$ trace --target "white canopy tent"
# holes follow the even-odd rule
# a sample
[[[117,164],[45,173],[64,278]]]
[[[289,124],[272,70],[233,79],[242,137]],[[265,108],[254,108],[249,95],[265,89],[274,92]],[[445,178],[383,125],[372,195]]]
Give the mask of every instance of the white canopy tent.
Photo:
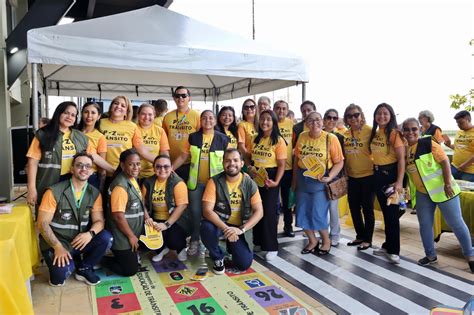
[[[30,30],[27,36],[28,50],[28,62],[32,64],[32,80],[37,82],[37,69],[44,89],[47,95],[112,98],[118,95],[126,95],[132,98],[151,99],[170,96],[172,88],[181,85],[188,87],[194,100],[223,100],[276,90],[309,81],[305,63],[300,57],[210,26],[159,6],[153,6],[116,15],[69,24]],[[33,90],[38,87],[33,83]]]

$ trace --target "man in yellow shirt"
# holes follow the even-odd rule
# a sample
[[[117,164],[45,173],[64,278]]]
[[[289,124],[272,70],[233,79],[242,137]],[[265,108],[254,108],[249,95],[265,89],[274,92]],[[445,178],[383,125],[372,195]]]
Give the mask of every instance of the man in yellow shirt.
[[[186,87],[178,86],[173,93],[173,98],[177,106],[177,109],[172,111],[164,116],[162,126],[167,134],[170,147],[170,157],[173,162],[180,156],[184,146],[188,140],[189,134],[196,132],[200,127],[200,114],[196,111],[190,108],[189,104],[191,97],[189,90]],[[187,181],[189,174],[190,159],[188,158],[181,167],[174,171],[185,181]]]
[[[244,163],[240,152],[235,148],[225,150],[223,162],[224,172],[212,177],[208,182],[203,197],[203,213],[204,219],[201,223],[201,240],[209,251],[210,256],[214,261],[213,270],[215,274],[223,274],[225,271],[223,250],[219,246],[219,236],[224,236],[233,261],[234,267],[240,270],[247,270],[251,265],[254,256],[245,239],[244,233],[253,228],[263,216],[263,207],[261,198],[256,184],[248,175],[241,172]]]
[[[471,121],[471,116],[469,112],[464,110],[457,113],[454,117],[460,129],[455,136],[454,144],[452,144],[449,138],[445,136],[445,145],[454,150],[452,163],[451,164],[451,171],[454,178],[474,182],[474,127]]]

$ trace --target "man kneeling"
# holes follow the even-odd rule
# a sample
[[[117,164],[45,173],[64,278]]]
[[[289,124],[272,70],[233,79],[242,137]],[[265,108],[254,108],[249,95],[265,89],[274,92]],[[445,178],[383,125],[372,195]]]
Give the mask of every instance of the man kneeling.
[[[77,153],[73,158],[71,169],[72,177],[49,187],[45,193],[40,206],[37,223],[40,233],[40,248],[50,273],[50,286],[63,286],[67,278],[71,275],[75,268],[73,256],[78,265],[75,276],[77,280],[84,281],[91,286],[100,283],[100,277],[94,273],[93,266],[98,263],[112,243],[112,235],[104,227],[104,218],[102,206],[102,199],[99,191],[88,182],[93,164],[93,158],[86,153]]]
[[[202,241],[208,250],[211,257],[214,261],[213,271],[217,274],[225,273],[224,260],[224,252],[219,246],[219,237],[223,234],[226,240],[228,250],[232,256],[234,267],[240,270],[245,270],[250,267],[253,259],[253,254],[245,240],[244,233],[256,225],[263,215],[263,207],[259,192],[255,183],[248,175],[241,172],[244,163],[240,152],[236,149],[227,149],[224,154],[223,164],[224,172],[212,177],[208,182],[203,197],[203,215],[204,219],[201,224],[200,232]]]

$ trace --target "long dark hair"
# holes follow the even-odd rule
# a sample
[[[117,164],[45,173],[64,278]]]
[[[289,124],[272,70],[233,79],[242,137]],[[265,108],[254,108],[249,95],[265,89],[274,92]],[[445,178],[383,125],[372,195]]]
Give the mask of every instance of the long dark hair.
[[[121,167],[121,163],[126,161],[129,156],[133,155],[137,155],[140,157],[139,153],[134,149],[132,148],[133,149],[128,149],[122,152],[121,153],[119,159],[120,163],[118,164],[117,168],[114,173],[112,177],[112,181],[123,171]]]
[[[77,105],[73,102],[67,101],[59,104],[55,110],[53,115],[49,123],[41,129],[45,133],[45,137],[42,137],[43,141],[39,144],[42,151],[51,151],[59,137],[60,127],[60,116],[65,112],[67,108],[71,106],[75,108],[77,113]],[[77,120],[78,118],[76,114],[76,120],[71,128],[75,128],[77,124]]]
[[[233,121],[230,125],[228,129],[235,138],[238,139],[238,133],[237,128],[235,111],[233,107],[229,106],[225,106],[220,109],[220,110],[217,116],[217,122],[216,129],[221,132],[225,134],[225,129],[221,122],[220,123],[220,118],[226,110],[231,111],[231,112],[233,116]]]
[[[270,136],[272,144],[272,145],[276,145],[278,143],[279,139],[281,136],[278,126],[278,122],[277,118],[275,114],[272,110],[264,110],[260,115],[261,118],[264,114],[268,114],[271,116],[272,122],[273,123],[272,130]],[[254,143],[258,144],[264,135],[263,131],[260,127],[260,121],[258,127],[258,132],[257,136],[254,140]]]
[[[83,114],[86,108],[90,106],[92,106],[96,108],[100,117],[101,113],[101,109],[99,105],[97,103],[93,102],[86,102],[83,106],[81,112],[81,119],[77,127],[78,130],[82,131],[85,127],[83,116]],[[95,129],[99,129],[100,121],[98,118],[94,126]]]
[[[369,148],[370,152],[370,145],[375,136],[378,126],[378,124],[375,119],[377,111],[381,108],[385,108],[389,111],[390,115],[390,119],[386,127],[385,128],[386,144],[387,150],[387,154],[389,153],[390,147],[389,143],[390,139],[390,135],[393,129],[399,133],[398,126],[395,113],[393,109],[389,104],[385,103],[380,103],[376,108],[373,115],[373,124],[370,138],[369,143]]]

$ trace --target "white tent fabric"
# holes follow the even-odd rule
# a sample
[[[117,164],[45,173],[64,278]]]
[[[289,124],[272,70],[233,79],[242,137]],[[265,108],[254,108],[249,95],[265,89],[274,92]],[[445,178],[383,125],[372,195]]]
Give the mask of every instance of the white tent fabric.
[[[308,81],[307,68],[303,59],[293,54],[247,39],[235,34],[215,28],[159,6],[152,6],[146,8],[115,15],[69,24],[30,30],[27,35],[28,49],[28,62],[41,64],[43,82],[49,95],[74,96],[109,98],[119,95],[126,95],[133,98],[150,99],[170,96],[172,88],[181,85],[189,87],[194,100],[230,99],[275,90]]]

